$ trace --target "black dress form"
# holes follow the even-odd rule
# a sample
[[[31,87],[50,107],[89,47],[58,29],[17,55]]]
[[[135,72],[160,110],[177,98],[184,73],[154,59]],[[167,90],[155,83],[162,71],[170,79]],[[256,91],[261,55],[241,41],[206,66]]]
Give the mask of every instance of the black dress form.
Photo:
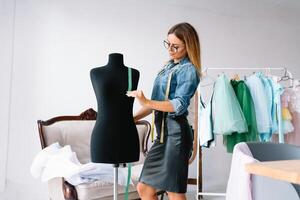
[[[90,148],[91,157],[91,161],[95,163],[110,163],[114,164],[134,162],[139,160],[139,141],[137,129],[133,119],[132,110],[134,98],[126,96],[126,93],[128,89],[128,67],[124,66],[123,61],[123,54],[114,53],[109,55],[109,60],[106,66],[94,68],[90,71],[90,76],[95,94],[97,99],[98,112],[96,122],[92,132]],[[136,90],[137,88],[139,77],[139,71],[132,69],[132,90]]]

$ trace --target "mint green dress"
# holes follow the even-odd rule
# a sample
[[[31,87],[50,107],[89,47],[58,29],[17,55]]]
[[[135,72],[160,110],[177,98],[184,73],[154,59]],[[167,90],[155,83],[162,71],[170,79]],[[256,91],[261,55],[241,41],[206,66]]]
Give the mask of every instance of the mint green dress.
[[[240,142],[257,141],[259,140],[257,127],[255,110],[254,105],[251,94],[248,87],[247,86],[243,80],[239,81],[231,80],[231,84],[237,97],[247,123],[248,129],[248,131],[243,133],[233,133],[230,135],[226,135],[223,137],[223,141],[227,148],[227,152],[233,153],[232,152],[235,145],[236,144]]]
[[[217,79],[214,86],[214,92],[212,104],[213,120],[213,132],[216,134],[229,135],[235,132],[242,133],[247,132],[248,130],[247,124],[243,113],[231,84],[226,76],[222,73]]]

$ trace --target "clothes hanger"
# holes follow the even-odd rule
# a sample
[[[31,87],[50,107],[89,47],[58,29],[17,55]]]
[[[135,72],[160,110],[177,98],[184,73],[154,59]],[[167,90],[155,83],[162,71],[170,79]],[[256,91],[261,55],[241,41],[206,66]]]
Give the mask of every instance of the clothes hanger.
[[[258,72],[256,71],[251,71],[253,72],[248,75],[244,75],[244,79],[242,80],[246,81],[248,77],[253,76]]]
[[[219,77],[221,75],[225,75],[224,71],[221,72],[221,73],[217,75]]]
[[[265,69],[265,73],[264,73],[266,77],[272,77],[271,72],[271,68],[269,67]]]
[[[279,78],[278,82],[286,81],[291,80],[293,80],[293,78],[289,76],[291,75],[287,73],[287,68],[284,68],[284,75]]]
[[[238,74],[234,74],[233,78],[232,79],[232,80],[239,81],[240,79],[239,75]]]
[[[288,88],[292,88],[294,90],[298,90],[298,88],[300,85],[300,81],[297,79],[293,79],[293,83],[292,86],[286,87]]]
[[[277,82],[279,83],[280,82],[284,82],[290,80],[290,86],[287,86],[283,88],[288,88],[294,85],[294,81],[293,77],[290,76],[290,73],[288,73],[287,68],[284,68],[284,75],[279,78]]]

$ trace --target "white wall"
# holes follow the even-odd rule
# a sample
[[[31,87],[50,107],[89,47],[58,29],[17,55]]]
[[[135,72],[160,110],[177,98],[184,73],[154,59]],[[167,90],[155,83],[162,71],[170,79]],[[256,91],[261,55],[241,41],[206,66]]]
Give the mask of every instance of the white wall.
[[[288,67],[296,77],[300,78],[299,60],[300,46],[300,21],[300,6],[297,0],[280,1],[272,0],[257,1],[236,0],[186,1],[182,0],[172,1],[153,1],[137,0],[119,1],[115,0],[107,1],[87,1],[79,0],[73,1],[67,0],[61,1],[16,0],[15,24],[12,28],[13,6],[14,0],[1,0],[1,23],[8,27],[1,35],[0,41],[1,58],[0,62],[1,70],[1,88],[4,92],[3,101],[1,93],[1,127],[1,139],[4,134],[3,146],[0,150],[1,159],[5,161],[6,149],[5,145],[6,135],[9,135],[7,166],[7,173],[1,160],[0,175],[6,173],[7,187],[2,199],[46,199],[46,185],[31,177],[29,168],[33,158],[40,149],[36,120],[63,114],[78,114],[87,108],[92,107],[96,110],[96,100],[89,77],[89,69],[107,64],[108,53],[119,52],[124,54],[125,65],[138,69],[141,73],[139,88],[144,90],[147,97],[151,94],[152,84],[157,71],[168,58],[167,52],[163,47],[162,42],[169,28],[176,23],[186,21],[191,23],[198,30],[201,42],[203,66],[232,67],[239,66]],[[230,164],[230,156],[224,153],[224,149],[220,143],[217,149],[207,153],[203,163],[206,183],[224,190],[228,171]],[[12,82],[11,99],[9,103],[9,91],[10,83],[9,74],[12,69]],[[12,43],[13,27],[15,31],[14,43]],[[195,165],[190,172],[195,175]],[[140,106],[136,102],[135,110]]]
[[[0,100],[0,139],[0,175],[0,193],[4,190],[5,185],[6,167],[7,154],[8,144],[8,140],[10,112],[10,97],[11,81],[13,58],[13,41],[14,29],[13,31],[14,23],[14,5],[15,5],[13,1],[0,1],[0,45],[1,43],[0,52],[0,67],[1,71],[0,76],[0,89],[1,93]]]

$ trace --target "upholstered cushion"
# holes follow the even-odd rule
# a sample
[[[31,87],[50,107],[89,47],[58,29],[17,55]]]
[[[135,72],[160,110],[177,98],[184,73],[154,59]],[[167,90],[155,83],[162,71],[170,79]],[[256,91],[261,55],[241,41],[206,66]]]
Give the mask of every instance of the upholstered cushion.
[[[80,200],[109,200],[113,199],[113,184],[111,183],[105,183],[100,180],[92,183],[86,184],[82,184],[78,185],[75,187],[77,192],[78,198]],[[50,199],[57,200],[64,200],[63,195],[63,193],[61,189],[62,183],[62,178],[55,178],[48,181],[48,187],[49,191]],[[142,169],[143,164],[141,164],[133,166],[132,171],[132,175],[131,177],[134,184],[135,185],[130,185],[129,192],[129,199],[134,199],[139,198],[138,194],[136,190],[136,185],[138,182],[139,175]],[[125,189],[125,187],[119,185],[118,188],[118,196],[120,199],[124,199]]]
[[[113,184],[101,184],[103,183],[97,181],[87,185],[88,184],[80,185],[76,186],[78,197],[79,200],[98,200],[109,199],[109,200],[113,199]],[[138,194],[136,191],[135,186],[130,186],[129,193],[129,199],[132,199],[139,198]],[[118,198],[120,199],[124,199],[125,187],[123,186],[118,186]]]
[[[95,182],[88,184],[81,184],[76,186],[77,195],[79,200],[94,200],[99,199],[104,200],[108,199],[109,200],[113,199],[113,184],[109,183],[104,183],[101,181],[95,181]],[[134,199],[139,198],[136,188],[136,186],[138,182],[139,176],[141,172],[143,165],[144,164],[139,164],[132,167],[132,173],[131,177],[134,185],[130,185],[129,190],[129,199]],[[120,199],[124,199],[125,187],[119,185],[118,188],[118,196]]]
[[[83,184],[76,186],[77,195],[79,200],[109,200],[113,199],[113,184],[105,184],[100,181],[97,181],[90,184]],[[51,200],[65,200],[63,194],[61,187],[62,185],[62,178],[55,178],[48,181],[49,196]],[[129,191],[129,199],[134,199],[139,198],[138,194],[136,190],[135,186],[130,186]],[[118,198],[120,199],[124,199],[125,192],[125,188],[126,187],[118,185]]]
[[[90,141],[91,135],[95,122],[94,120],[77,120],[73,121],[60,121],[48,126],[43,126],[44,139],[46,146],[58,141],[61,146],[70,145],[73,151],[75,151],[80,162],[84,164],[90,162]],[[101,180],[88,184],[81,184],[76,186],[77,195],[79,200],[109,200],[113,199],[113,184],[103,182]],[[137,125],[139,135],[140,143],[140,161],[133,163],[132,173],[131,177],[135,185],[138,181],[139,176],[142,168],[142,164],[145,158],[142,149],[143,145],[147,132],[147,127],[144,125]],[[48,184],[50,199],[57,200],[63,200],[62,183],[62,178],[55,178],[48,181]],[[135,186],[131,186],[129,196],[131,199],[138,198]],[[125,190],[124,186],[119,186],[118,189],[119,193],[118,197],[123,199]]]
[[[89,200],[100,199],[102,200],[107,198],[108,199],[113,199],[113,184],[109,183],[104,183],[100,181],[97,181],[90,184],[81,184],[77,186],[76,187],[77,192],[79,200]],[[136,185],[138,181],[138,177],[141,171],[142,164],[138,165],[133,166],[132,171],[132,178],[134,185],[130,185],[129,191],[129,195],[130,199],[140,198],[139,197],[136,191]],[[118,188],[118,197],[122,199],[124,199],[125,187],[119,185]]]
[[[90,162],[90,148],[89,150],[91,133],[95,123],[95,121],[84,120],[82,121],[60,121],[53,124],[49,126],[44,126],[43,129],[46,145],[47,146],[55,142],[59,142],[60,146],[70,145],[73,151],[75,151],[80,162],[84,164],[85,163]]]
[[[55,142],[59,142],[60,146],[70,145],[73,151],[75,151],[80,162],[84,164],[90,162],[90,142],[91,134],[96,120],[79,120],[73,121],[60,121],[48,126],[43,126],[44,137],[46,145],[47,146]],[[145,158],[142,152],[143,139],[144,139],[147,132],[147,127],[143,125],[137,125],[139,135],[140,143],[140,160],[132,164],[138,164],[143,163]]]

